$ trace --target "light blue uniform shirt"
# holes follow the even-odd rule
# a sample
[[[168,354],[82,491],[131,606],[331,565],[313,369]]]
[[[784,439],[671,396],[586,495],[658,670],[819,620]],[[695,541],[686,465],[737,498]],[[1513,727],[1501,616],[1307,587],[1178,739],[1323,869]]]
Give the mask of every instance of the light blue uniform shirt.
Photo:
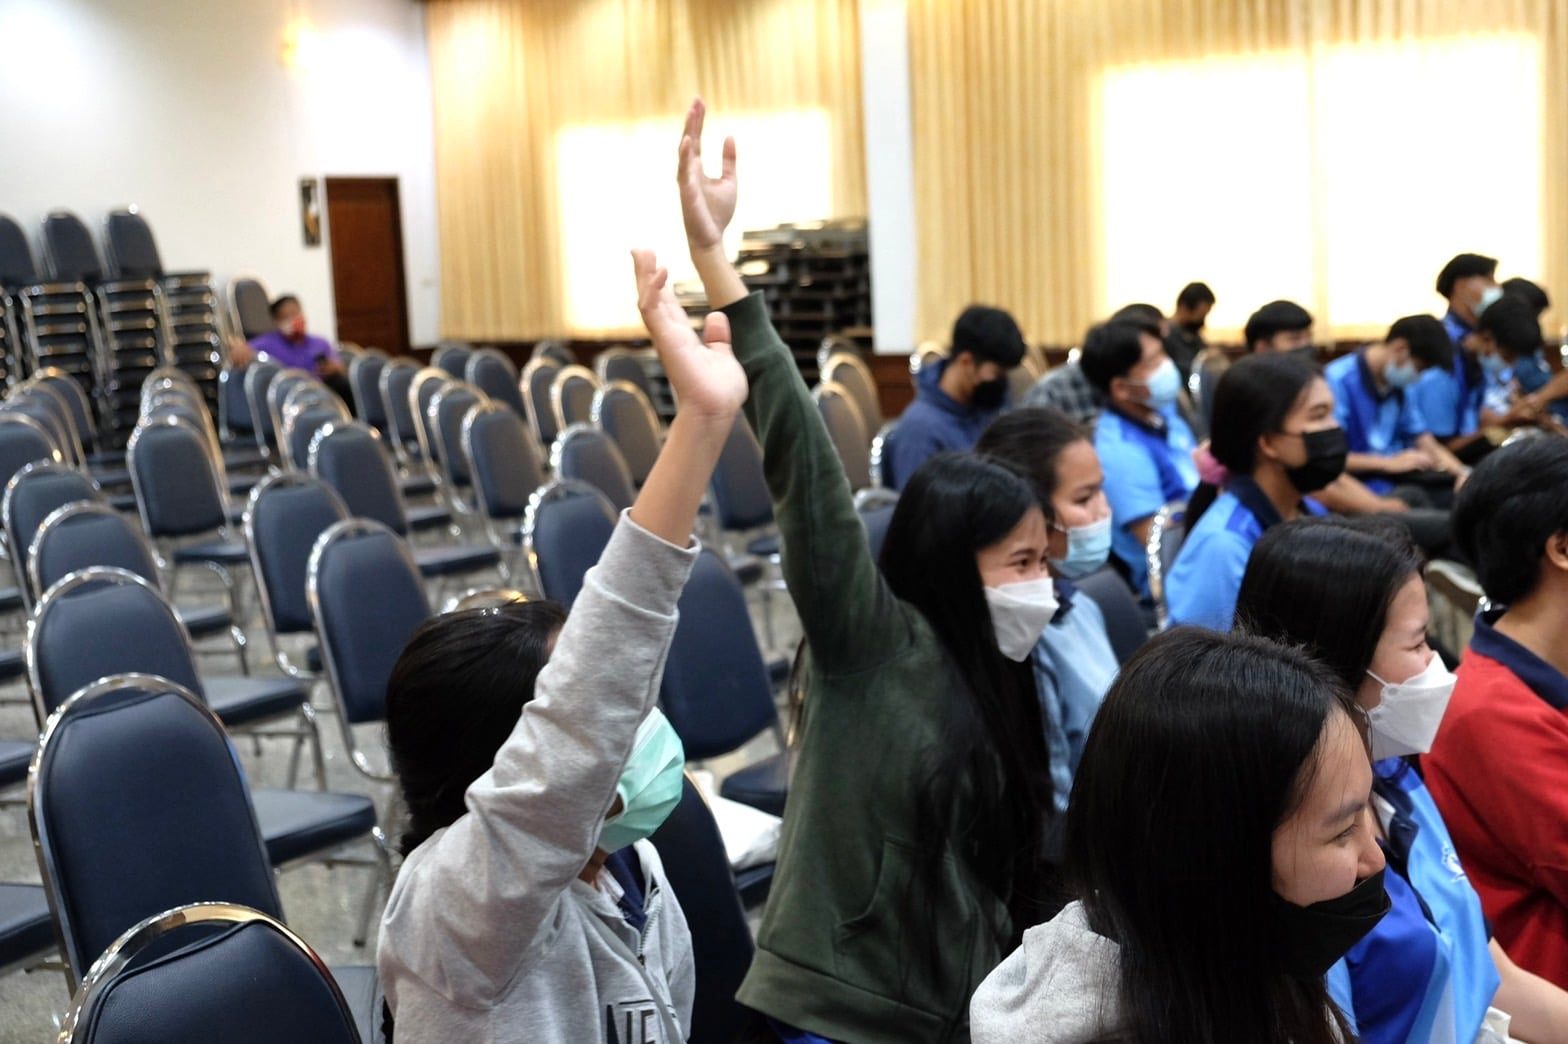
[[[1419,436],[1427,433],[1430,429],[1417,398],[1396,389],[1379,390],[1362,350],[1333,360],[1324,369],[1324,376],[1334,396],[1336,417],[1345,430],[1349,452],[1390,457],[1411,447]],[[1372,476],[1364,479],[1365,484],[1377,494],[1385,494],[1394,488],[1394,482],[1385,477]]]
[[[1148,596],[1146,549],[1126,528],[1153,516],[1168,502],[1187,500],[1200,480],[1191,454],[1196,444],[1191,430],[1173,406],[1162,413],[1163,430],[1138,422],[1112,409],[1105,409],[1096,427],[1094,444],[1106,478],[1104,488],[1112,511],[1113,529],[1112,551],[1127,568],[1134,588],[1145,600]]]
[[[1111,646],[1100,607],[1089,597],[1078,593],[1070,582],[1058,578],[1055,585],[1061,607],[1035,646],[1031,659],[1042,709],[1056,809],[1065,813],[1073,781],[1090,727],[1120,666]]]
[[[1430,367],[1418,374],[1417,380],[1404,390],[1406,399],[1419,411],[1429,430],[1435,437],[1446,440],[1461,433],[1461,412],[1460,388],[1451,371]]]

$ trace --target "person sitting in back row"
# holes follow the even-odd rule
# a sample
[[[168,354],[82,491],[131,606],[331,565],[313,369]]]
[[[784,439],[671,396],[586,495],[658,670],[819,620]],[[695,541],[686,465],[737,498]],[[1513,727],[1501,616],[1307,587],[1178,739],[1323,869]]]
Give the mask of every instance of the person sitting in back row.
[[[1299,353],[1310,358],[1313,351],[1313,317],[1306,309],[1292,301],[1277,300],[1262,306],[1249,317],[1244,329],[1244,339],[1248,353]]]
[[[230,342],[230,362],[235,368],[244,369],[256,355],[263,355],[281,367],[301,369],[318,377],[352,408],[353,397],[341,356],[336,347],[326,339],[308,332],[305,316],[298,298],[292,294],[282,294],[269,307],[276,328],[245,341],[234,335]]]
[[[1193,433],[1178,411],[1181,382],[1178,369],[1166,354],[1156,325],[1115,319],[1089,330],[1079,359],[1085,376],[1105,396],[1106,406],[1096,427],[1094,445],[1105,473],[1105,492],[1111,505],[1113,533],[1112,548],[1134,588],[1146,601],[1149,597],[1145,548],[1154,517],[1166,503],[1186,500],[1198,483],[1198,471],[1191,455],[1196,445]]]
[[[972,304],[958,318],[953,327],[950,358],[919,371],[917,399],[903,414],[888,439],[885,461],[885,482],[894,489],[900,489],[925,460],[943,451],[970,449],[988,424],[1007,403],[1008,371],[1020,364],[1026,351],[1021,331],[1011,315],[997,308]]]

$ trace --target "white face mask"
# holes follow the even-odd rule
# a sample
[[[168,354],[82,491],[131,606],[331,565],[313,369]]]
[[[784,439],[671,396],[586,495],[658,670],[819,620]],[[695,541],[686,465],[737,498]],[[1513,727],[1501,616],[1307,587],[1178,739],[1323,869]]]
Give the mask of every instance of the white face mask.
[[[999,649],[1007,658],[1020,662],[1027,659],[1042,634],[1057,612],[1058,606],[1054,583],[1048,576],[1037,580],[1012,583],[984,589]]]
[[[1413,754],[1426,754],[1430,749],[1456,684],[1456,679],[1435,652],[1426,667],[1416,676],[1402,683],[1390,683],[1368,670],[1368,675],[1383,685],[1380,704],[1366,713],[1371,737],[1371,756],[1374,761]]]

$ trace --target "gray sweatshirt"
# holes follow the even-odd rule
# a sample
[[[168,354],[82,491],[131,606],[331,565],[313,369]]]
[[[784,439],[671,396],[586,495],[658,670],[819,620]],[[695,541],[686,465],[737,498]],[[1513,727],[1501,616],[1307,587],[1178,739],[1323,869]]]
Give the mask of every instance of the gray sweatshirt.
[[[1114,1039],[1119,1021],[1117,999],[1119,981],[1118,948],[1114,942],[1090,930],[1081,904],[1074,901],[1049,922],[1025,931],[1020,947],[991,972],[973,995],[970,1009],[972,1044],[1014,1044],[1025,1040],[1035,1044],[1077,1044]]]
[[[377,966],[400,1044],[463,1042],[583,1042],[587,1044],[673,1044],[689,1031],[694,982],[690,932],[651,843],[635,846],[646,876],[647,924],[639,938],[609,894],[577,879],[592,855],[639,725],[654,704],[677,618],[676,604],[697,554],[654,537],[623,515],[598,565],[590,571],[534,692],[492,767],[466,790],[467,813],[412,851],[397,876],[381,925]]]

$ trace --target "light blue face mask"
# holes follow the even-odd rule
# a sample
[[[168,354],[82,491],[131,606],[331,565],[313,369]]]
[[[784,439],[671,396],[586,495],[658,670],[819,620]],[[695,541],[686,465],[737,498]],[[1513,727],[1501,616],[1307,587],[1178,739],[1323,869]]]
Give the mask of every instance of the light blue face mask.
[[[1181,386],[1180,372],[1172,361],[1167,357],[1143,386],[1148,394],[1147,405],[1157,410],[1164,411],[1176,402]]]
[[[660,710],[655,706],[638,729],[631,754],[615,789],[623,805],[621,813],[605,822],[598,847],[610,854],[649,836],[661,826],[679,802],[683,786],[684,751],[680,738]]]
[[[1389,364],[1384,371],[1384,380],[1391,389],[1403,389],[1413,383],[1418,375],[1413,362],[1406,361],[1400,364]]]
[[[1483,312],[1504,295],[1504,291],[1499,286],[1488,286],[1483,289],[1474,311],[1474,315],[1479,318]]]
[[[1112,542],[1111,517],[1107,516],[1087,525],[1067,528],[1056,526],[1059,531],[1066,533],[1068,540],[1068,551],[1066,557],[1059,559],[1051,557],[1050,562],[1055,572],[1068,579],[1078,579],[1096,571],[1107,561]]]
[[[1493,379],[1501,379],[1509,371],[1509,364],[1499,353],[1494,353],[1480,356],[1480,363],[1484,372]]]

